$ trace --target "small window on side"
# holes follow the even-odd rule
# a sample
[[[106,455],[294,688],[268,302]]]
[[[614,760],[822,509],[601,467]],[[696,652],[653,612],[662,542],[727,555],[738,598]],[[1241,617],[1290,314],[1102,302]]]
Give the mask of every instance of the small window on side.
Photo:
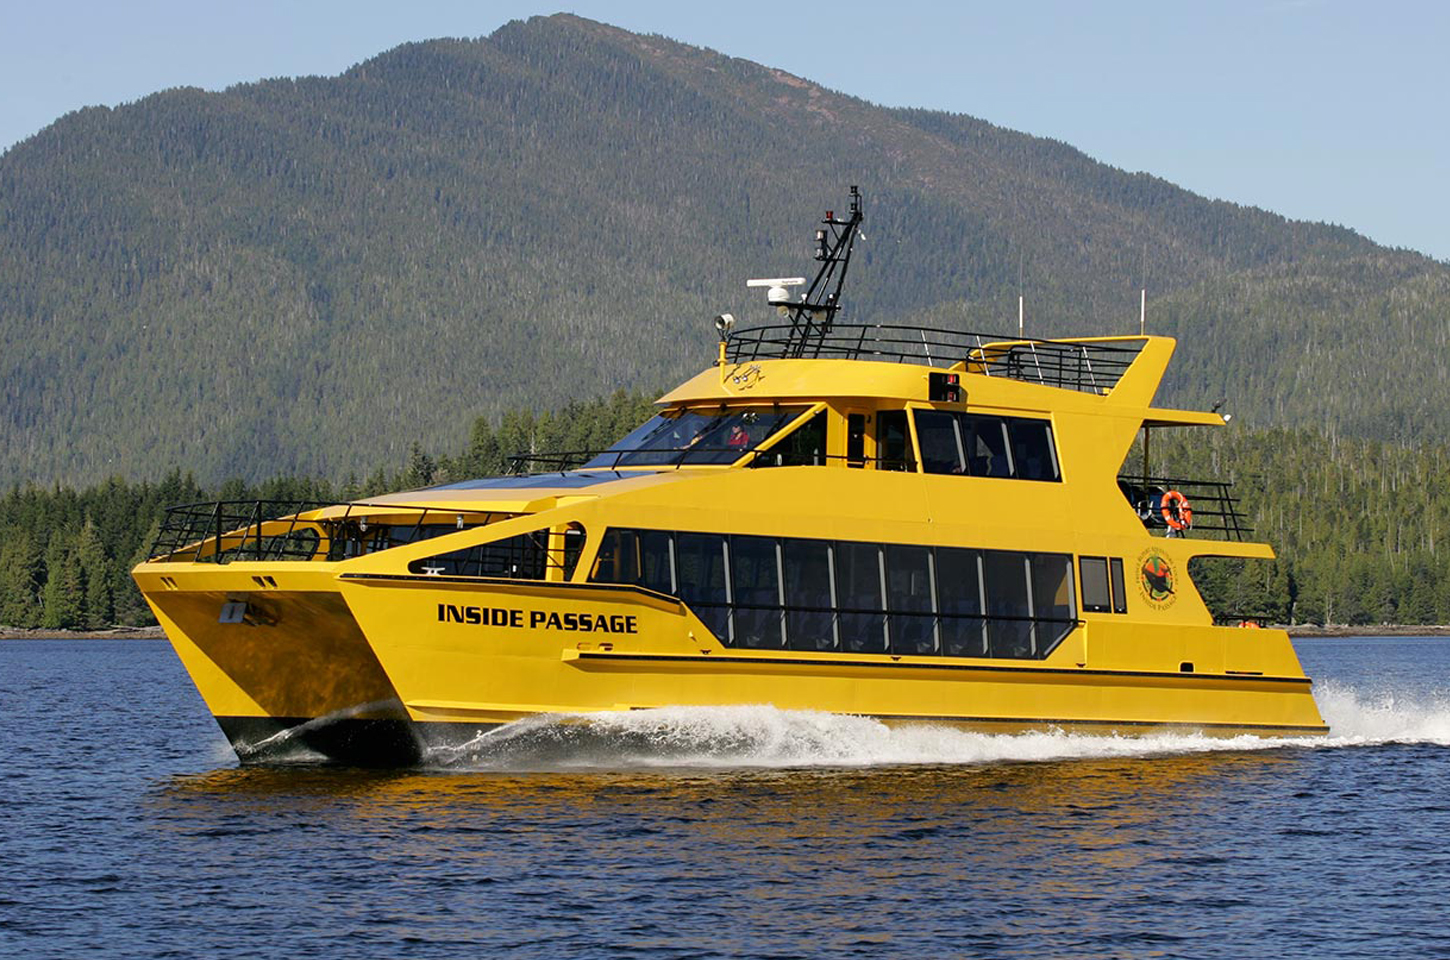
[[[1110,575],[1113,594],[1113,608],[1115,613],[1125,614],[1127,610],[1123,562],[1122,558],[1111,558],[1109,562],[1110,568]]]
[[[1079,564],[1082,584],[1082,603],[1084,611],[1099,613],[1109,612],[1112,608],[1112,594],[1109,587],[1108,564],[1106,557],[1082,557]],[[1121,576],[1121,562],[1119,562],[1119,573]]]
[[[849,413],[847,417],[847,443],[846,452],[847,466],[859,468],[864,466],[865,415],[861,413]]]

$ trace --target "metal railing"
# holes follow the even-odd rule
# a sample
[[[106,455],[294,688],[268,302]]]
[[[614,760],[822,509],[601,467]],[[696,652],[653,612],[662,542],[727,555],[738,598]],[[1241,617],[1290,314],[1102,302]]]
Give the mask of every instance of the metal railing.
[[[611,472],[631,468],[660,470],[677,468],[691,463],[685,456],[692,453],[711,453],[710,449],[695,448],[626,450],[585,450],[516,454],[508,457],[510,475],[520,476],[576,470],[593,460],[608,457],[606,461],[591,468]],[[726,466],[750,452],[757,454],[748,466],[798,466],[821,465],[831,461],[842,461],[851,466],[873,465],[878,469],[914,472],[916,467],[915,459],[895,457],[872,457],[818,454],[808,458],[816,463],[808,463],[805,455],[780,453],[788,462],[774,463],[778,451],[771,449],[744,451],[734,450],[735,457],[728,461],[697,461],[706,465]],[[670,458],[648,463],[623,462],[625,458],[643,454],[670,454]]]
[[[915,326],[881,324],[871,325],[835,324],[826,331],[803,340],[789,324],[775,324],[738,331],[726,345],[726,360],[736,363],[765,359],[843,359],[917,363],[946,368],[963,363],[967,372],[1098,394],[1110,392],[1137,357],[1146,340],[1037,340]]]
[[[1232,483],[1163,477],[1144,477],[1140,475],[1119,475],[1118,482],[1121,490],[1150,531],[1162,531],[1165,536],[1187,537],[1244,541],[1252,538],[1252,530],[1240,508],[1240,500],[1231,494]],[[1192,512],[1192,522],[1185,531],[1174,530],[1163,515],[1162,497],[1174,489],[1186,497]]]
[[[360,503],[339,504],[304,500],[240,500],[192,503],[168,508],[149,556],[154,560],[198,562],[342,560],[510,518],[513,514],[437,508]]]

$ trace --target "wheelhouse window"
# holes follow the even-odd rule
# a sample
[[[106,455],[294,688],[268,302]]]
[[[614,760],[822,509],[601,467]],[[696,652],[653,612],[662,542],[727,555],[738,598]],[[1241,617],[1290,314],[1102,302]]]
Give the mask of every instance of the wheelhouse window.
[[[903,655],[1043,659],[1073,630],[1078,618],[1072,563],[1070,555],[758,536],[627,530],[606,534],[591,580],[650,585],[650,562],[618,559],[625,551],[674,557],[675,592],[723,644],[731,647]]]
[[[1061,477],[1050,420],[1008,417],[918,409],[913,412],[923,471],[928,473],[1010,478],[1041,481],[1059,481]]]
[[[881,410],[876,415],[878,469],[901,471],[914,470],[906,410]]]
[[[750,464],[754,467],[823,465],[826,461],[827,413],[822,410],[775,443],[767,450],[760,453]]]
[[[586,462],[585,469],[607,469],[616,467],[689,464],[729,464],[756,448],[769,437],[805,411],[805,406],[755,408],[691,408],[669,411],[654,417],[603,453]]]

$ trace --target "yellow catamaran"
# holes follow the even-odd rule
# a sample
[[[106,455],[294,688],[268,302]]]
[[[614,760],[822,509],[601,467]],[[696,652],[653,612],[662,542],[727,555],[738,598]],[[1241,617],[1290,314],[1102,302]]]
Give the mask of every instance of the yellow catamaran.
[[[342,763],[414,764],[436,743],[459,744],[524,716],[758,703],[1003,732],[1040,728],[1126,733],[1165,729],[1295,736],[1326,731],[1286,633],[1216,625],[1188,575],[1194,557],[1272,558],[1271,547],[1250,541],[1226,484],[1118,473],[1137,437],[1155,428],[1223,425],[1220,415],[1151,406],[1175,342],[1152,336],[1042,340],[999,338],[925,328],[836,324],[842,283],[863,215],[855,187],[848,215],[828,213],[817,232],[819,272],[799,299],[788,288],[804,279],[759,281],[786,321],[737,333],[723,315],[718,362],[658,400],[661,413],[601,455],[522,461],[520,475],[463,482],[343,504],[215,503],[173,508],[153,556],[133,574],[200,692],[243,761],[283,757],[299,746]]]

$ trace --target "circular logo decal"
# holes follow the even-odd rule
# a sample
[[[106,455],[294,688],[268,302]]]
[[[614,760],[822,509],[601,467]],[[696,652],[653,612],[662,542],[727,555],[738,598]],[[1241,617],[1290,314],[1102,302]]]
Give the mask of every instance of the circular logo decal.
[[[1174,570],[1168,560],[1154,548],[1149,548],[1139,559],[1138,583],[1143,597],[1150,605],[1161,609],[1171,605],[1176,599],[1176,578]]]

